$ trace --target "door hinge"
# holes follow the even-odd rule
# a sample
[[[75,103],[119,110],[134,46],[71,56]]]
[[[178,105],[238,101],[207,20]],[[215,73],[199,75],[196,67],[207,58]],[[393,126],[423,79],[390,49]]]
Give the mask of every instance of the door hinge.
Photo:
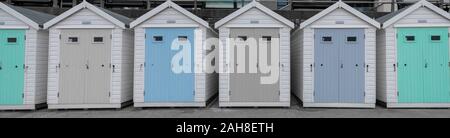
[[[195,89],[192,94],[195,95]]]
[[[397,96],[399,96],[399,91],[397,91]]]
[[[26,35],[24,35],[24,40],[26,40]]]
[[[145,40],[147,37],[147,35],[145,33],[144,36]]]
[[[230,90],[229,93],[230,97],[232,94]]]
[[[61,33],[59,36],[59,39],[61,39]]]
[[[398,38],[398,34],[396,34],[396,38]]]
[[[60,97],[60,93],[58,91],[57,95],[58,99]]]
[[[110,39],[112,39],[112,33],[110,36]]]
[[[22,93],[22,98],[24,98],[24,93]]]
[[[111,97],[111,92],[109,90],[109,97]]]
[[[313,92],[313,96],[315,97],[315,89]]]
[[[279,97],[281,94],[281,92],[279,90],[278,93]]]
[[[366,95],[366,91],[364,91],[363,95],[364,93],[364,98]]]

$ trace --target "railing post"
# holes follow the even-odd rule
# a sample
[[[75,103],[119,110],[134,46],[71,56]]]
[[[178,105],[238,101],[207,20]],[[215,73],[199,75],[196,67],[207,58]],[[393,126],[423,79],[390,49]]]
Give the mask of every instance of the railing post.
[[[105,6],[105,0],[100,0],[100,7],[104,8]]]
[[[394,12],[395,10],[396,0],[392,0],[391,3],[391,12]]]
[[[52,3],[53,1],[52,7],[57,8],[59,7],[58,2],[58,0],[52,0]]]
[[[293,6],[292,3],[293,5],[293,0],[288,0],[289,10],[293,10]]]
[[[147,0],[146,3],[146,9],[149,10],[151,8],[151,4],[150,0]]]
[[[72,0],[72,7],[75,7],[77,4],[77,0]]]

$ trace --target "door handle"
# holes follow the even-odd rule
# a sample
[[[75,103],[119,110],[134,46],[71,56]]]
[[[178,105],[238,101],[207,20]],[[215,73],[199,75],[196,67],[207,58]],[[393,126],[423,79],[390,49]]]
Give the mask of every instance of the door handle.
[[[18,68],[18,65],[15,65],[15,68]]]
[[[86,65],[86,69],[89,69],[89,65],[88,64],[84,64]]]
[[[144,64],[140,64],[140,69],[138,70],[142,71],[143,65]]]
[[[369,65],[366,65],[366,72],[369,72]]]
[[[310,72],[313,72],[313,64],[310,64]]]
[[[341,63],[340,68],[343,68],[343,64],[342,65]]]
[[[425,63],[425,68],[429,67],[428,66],[428,63]]]
[[[111,72],[115,72],[115,65],[112,65],[113,71]]]

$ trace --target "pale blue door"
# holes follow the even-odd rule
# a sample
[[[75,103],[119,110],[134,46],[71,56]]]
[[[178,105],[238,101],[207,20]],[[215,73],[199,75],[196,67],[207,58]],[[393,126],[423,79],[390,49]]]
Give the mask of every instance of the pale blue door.
[[[315,29],[314,56],[315,64],[310,66],[310,71],[312,72],[314,67],[314,100],[318,103],[364,103],[364,93],[365,79],[364,75],[366,66],[364,62],[364,29]]]
[[[146,30],[146,52],[145,75],[145,102],[190,102],[194,101],[195,88],[194,81],[195,83],[194,74],[194,61],[193,63],[194,55],[194,28],[150,28]],[[182,60],[176,60],[175,55],[181,56],[183,50],[187,50],[187,56],[183,56]],[[186,69],[181,72],[176,72],[173,70],[178,70],[177,65],[186,68],[190,68],[190,72],[186,72]],[[174,58],[177,62],[171,63]]]

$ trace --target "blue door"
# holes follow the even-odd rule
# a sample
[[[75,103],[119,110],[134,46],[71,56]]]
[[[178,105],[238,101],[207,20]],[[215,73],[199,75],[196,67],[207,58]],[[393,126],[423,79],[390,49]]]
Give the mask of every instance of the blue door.
[[[339,78],[339,44],[340,42],[339,33],[330,29],[315,29],[315,40],[314,45],[315,43],[314,55],[315,65],[312,65],[310,71],[313,71],[313,66],[315,70],[314,75],[314,94],[315,102],[322,103],[329,103],[333,102],[335,103],[339,101],[339,82],[338,84]]]
[[[194,69],[194,28],[150,28],[146,30],[146,47],[145,80],[145,102],[190,102],[194,101],[195,88]],[[171,63],[175,55],[180,56],[181,51],[184,51],[191,53],[188,57],[174,61],[179,61],[179,63]],[[175,72],[173,71],[178,65],[186,65],[183,67],[190,67],[190,72]]]
[[[364,92],[365,80],[364,75],[365,71],[364,54],[364,29],[315,29],[314,53],[315,63],[310,67],[312,72],[314,67],[314,98],[317,103],[364,103]]]

